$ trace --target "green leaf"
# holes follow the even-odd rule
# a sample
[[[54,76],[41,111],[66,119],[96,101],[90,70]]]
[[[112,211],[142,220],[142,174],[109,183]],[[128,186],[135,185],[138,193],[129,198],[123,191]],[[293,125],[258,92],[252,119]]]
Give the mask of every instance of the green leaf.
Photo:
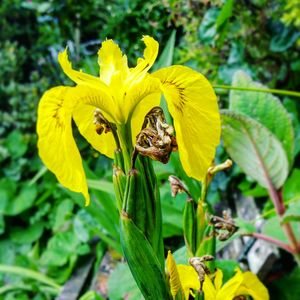
[[[286,152],[290,167],[292,166],[294,157],[294,133],[291,119],[287,111],[278,98],[268,93],[231,90],[230,93],[230,110],[238,111],[247,115],[258,121],[271,131],[278,139],[282,144]],[[240,70],[234,73],[232,85],[234,86],[250,88],[266,88],[266,87],[257,82],[252,81],[250,77],[243,71]]]
[[[214,8],[210,8],[212,9],[207,10],[203,18],[199,28],[199,39],[205,44],[212,44],[214,41],[216,37],[217,32],[216,21],[219,15],[219,9]]]
[[[278,189],[284,184],[288,174],[288,163],[286,154],[281,144],[273,134],[265,127],[250,117],[227,110],[222,110],[222,135],[225,147],[231,157],[245,173],[255,179],[262,186],[267,188],[271,185]]]
[[[21,189],[21,190],[18,195],[15,199],[10,199],[10,201],[7,205],[3,214],[13,216],[19,214],[32,206],[37,195],[37,190],[36,185],[30,185],[30,186],[26,184]]]
[[[12,180],[9,178],[2,178],[0,181],[0,200],[1,198],[0,205],[0,212],[1,214],[4,213],[7,205],[13,198],[16,192],[17,188],[16,182]]]
[[[218,30],[227,20],[228,19],[232,16],[233,4],[234,0],[227,0],[224,5],[223,5],[221,10],[216,21],[216,24]]]
[[[114,188],[112,182],[111,182],[104,180],[98,180],[88,179],[87,182],[89,188],[93,189],[110,194],[110,195],[114,195]]]
[[[152,68],[152,71],[158,70],[158,69],[166,67],[171,66],[173,61],[173,55],[174,51],[176,34],[176,30],[173,30],[167,42],[167,43],[160,56],[159,59]]]
[[[160,189],[161,197],[161,201],[163,221],[163,236],[164,238],[173,236],[177,235],[178,236],[182,235],[182,226],[183,222],[182,217],[182,213],[185,202],[186,196],[185,194],[180,194],[173,198],[171,194],[169,183],[165,183]]]
[[[94,291],[89,291],[87,292],[78,299],[80,300],[104,300],[104,298],[103,298]]]
[[[10,237],[12,241],[18,244],[24,244],[31,243],[35,241],[40,238],[43,232],[44,227],[42,222],[38,222],[26,228],[18,227],[12,227],[10,230]]]
[[[300,169],[294,168],[296,169],[293,169],[292,173],[287,180],[283,188],[283,197],[285,201],[287,201],[299,195],[300,197]]]
[[[280,240],[288,244],[289,242],[284,233],[279,220],[277,216],[275,216],[266,220],[266,221],[263,225],[262,229],[262,233],[263,233],[274,238],[278,240]]]
[[[216,268],[218,268],[222,270],[223,274],[223,285],[231,278],[233,277],[235,273],[235,269],[240,266],[239,265],[238,262],[234,260],[227,260],[221,259],[223,260],[216,260],[215,262]]]
[[[127,264],[125,263],[118,263],[116,267],[109,277],[108,282],[108,293],[109,299],[118,299],[139,300],[144,299],[133,277]]]
[[[59,204],[56,210],[55,218],[54,223],[53,230],[56,231],[62,226],[64,225],[66,220],[68,219],[73,215],[72,212],[74,205],[73,201],[69,199],[66,199],[59,203]]]
[[[67,263],[67,262],[71,256],[76,255],[76,251],[79,244],[80,243],[76,236],[73,232],[60,232],[51,238],[48,242],[46,249],[42,255],[41,259],[41,263],[44,265],[58,266],[62,266]]]
[[[291,27],[287,27],[281,26],[283,27],[278,30],[277,34],[273,34],[273,36],[270,42],[270,50],[274,52],[284,52],[288,49],[293,46],[293,44],[297,41],[300,36],[300,32],[296,30],[295,30]]]
[[[270,294],[271,298],[269,299],[278,299],[291,300],[295,300],[300,299],[300,284],[299,286],[300,278],[300,268],[295,267],[293,271],[289,274],[280,279],[274,280],[269,287]]]
[[[18,158],[22,156],[27,150],[27,144],[21,132],[17,130],[13,130],[8,136],[5,141],[5,144],[12,158]]]

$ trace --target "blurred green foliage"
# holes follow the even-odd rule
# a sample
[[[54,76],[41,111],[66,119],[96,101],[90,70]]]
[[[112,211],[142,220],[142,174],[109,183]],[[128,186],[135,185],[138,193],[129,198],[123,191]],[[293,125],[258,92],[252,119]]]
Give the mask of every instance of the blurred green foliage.
[[[82,138],[75,132],[83,156],[92,191],[92,206],[82,209],[83,199],[79,195],[67,191],[58,185],[56,178],[44,168],[37,154],[35,126],[37,105],[42,93],[50,87],[62,84],[72,84],[62,73],[56,59],[58,52],[68,45],[72,61],[77,67],[94,74],[98,72],[96,53],[104,38],[113,38],[125,49],[131,65],[135,65],[135,58],[142,54],[142,44],[137,42],[144,33],[157,38],[162,50],[176,28],[174,57],[173,62],[190,66],[205,74],[212,82],[230,84],[235,71],[242,69],[254,79],[262,82],[270,87],[297,90],[300,84],[299,20],[299,4],[295,1],[269,1],[261,0],[239,1],[228,0],[200,1],[168,0],[159,1],[95,0],[80,1],[68,0],[31,1],[27,0],[2,0],[0,6],[0,180],[0,264],[24,267],[47,275],[61,285],[70,277],[80,258],[94,251],[92,240],[99,236],[109,247],[120,251],[118,228],[118,217],[111,185],[111,162],[92,150]],[[168,240],[167,247],[171,248],[183,242],[181,220],[185,197],[174,200],[170,198],[167,182],[168,175],[176,173],[184,179],[192,194],[197,198],[200,185],[185,176],[175,156],[167,167],[155,164],[161,190],[164,219],[164,238],[174,237],[172,241]],[[239,189],[243,194],[266,198],[266,192],[251,179],[245,176],[237,166],[232,171],[217,175],[208,197],[211,205],[218,209],[221,198],[228,197],[233,189]],[[36,300],[53,299],[56,292],[48,286],[27,278],[21,275],[0,273],[0,286],[8,286],[12,289],[0,289],[0,299],[32,299]],[[300,103],[292,99],[285,98],[283,102],[292,119],[295,135],[295,147],[294,168],[284,190],[288,201],[299,194],[297,182],[299,177],[294,174],[299,171],[300,135]],[[228,95],[220,91],[220,107],[228,107]],[[217,163],[228,157],[221,147],[217,155]],[[104,252],[96,249],[94,253],[100,262]],[[267,200],[265,210],[271,208]]]

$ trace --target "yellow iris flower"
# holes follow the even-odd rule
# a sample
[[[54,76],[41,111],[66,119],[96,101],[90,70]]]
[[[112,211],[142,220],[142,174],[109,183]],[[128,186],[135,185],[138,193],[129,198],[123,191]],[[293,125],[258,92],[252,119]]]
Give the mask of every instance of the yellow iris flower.
[[[205,300],[232,300],[238,296],[251,296],[255,300],[269,300],[269,296],[268,291],[264,285],[260,281],[256,275],[250,272],[246,272],[242,273],[239,269],[236,270],[236,274],[223,285],[223,274],[221,270],[217,269],[213,283],[209,276],[205,275],[205,279],[203,285],[203,289]],[[167,259],[167,268],[170,279],[170,285],[171,293],[174,300],[178,293],[182,293],[185,297],[180,297],[175,299],[189,299],[190,290],[198,291],[200,287],[200,283],[198,279],[198,275],[192,266],[182,265],[176,265],[171,253],[169,251]]]
[[[144,36],[142,40],[145,44],[144,57],[138,59],[136,67],[130,69],[127,64],[127,56],[123,55],[119,47],[111,40],[104,41],[98,53],[98,61],[100,69],[100,76],[94,76],[73,69],[68,59],[67,50],[59,54],[58,60],[65,74],[76,83],[75,87],[58,86],[48,90],[43,96],[39,104],[37,128],[39,154],[45,164],[56,176],[62,185],[73,191],[83,193],[87,204],[89,200],[88,189],[81,158],[73,137],[71,124],[73,119],[80,132],[91,145],[102,154],[112,158],[116,147],[115,141],[112,134],[97,134],[93,123],[95,109],[99,110],[109,122],[116,124],[121,144],[124,148],[129,139],[134,146],[136,134],[140,131],[145,115],[155,106],[159,105],[162,92],[166,99],[169,111],[173,118],[180,158],[183,167],[187,174],[195,179],[202,180],[215,155],[215,149],[219,142],[220,136],[220,118],[215,94],[211,86],[204,76],[187,67],[181,66],[173,66],[161,69],[151,74],[147,73],[154,63],[158,54],[159,44],[152,37]],[[131,132],[124,135],[124,128],[129,128]]]

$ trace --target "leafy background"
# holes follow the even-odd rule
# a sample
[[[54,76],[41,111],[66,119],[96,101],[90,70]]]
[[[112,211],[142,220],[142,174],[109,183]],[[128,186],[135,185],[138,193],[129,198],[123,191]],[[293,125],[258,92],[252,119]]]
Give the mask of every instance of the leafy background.
[[[140,39],[143,34],[151,35],[160,42],[161,65],[170,63],[185,64],[205,74],[213,84],[257,85],[252,79],[271,88],[299,90],[300,82],[300,32],[299,5],[296,0],[267,1],[263,0],[237,1],[230,0],[200,1],[167,0],[161,1],[121,0],[46,1],[2,0],[0,6],[0,163],[0,299],[53,299],[81,262],[87,257],[94,255],[96,271],[107,248],[111,250],[116,258],[120,258],[120,248],[118,230],[118,218],[111,180],[111,162],[89,147],[83,139],[75,132],[77,142],[84,158],[93,200],[91,206],[83,209],[83,198],[61,187],[53,175],[44,167],[37,154],[35,129],[37,105],[42,93],[50,87],[63,84],[72,84],[64,75],[57,63],[57,53],[68,45],[75,66],[93,74],[97,74],[96,52],[104,38],[113,38],[127,54],[130,64],[134,65],[143,48]],[[286,172],[278,180],[280,185],[285,182],[283,190],[285,201],[292,201],[287,216],[292,217],[300,213],[298,199],[300,192],[300,124],[299,119],[300,103],[298,98],[281,97],[274,100],[272,96],[236,93],[216,88],[219,97],[220,107],[236,110],[256,119],[254,127],[263,125],[280,139],[281,134],[286,140],[283,147],[287,154]],[[154,164],[161,186],[164,220],[164,235],[167,249],[175,250],[183,244],[181,220],[185,197],[172,199],[166,181],[170,173],[182,177],[195,198],[199,195],[199,184],[186,178],[175,154],[168,166]],[[218,211],[225,207],[232,207],[232,191],[255,197],[263,213],[269,212],[272,207],[266,191],[254,179],[257,174],[246,174],[236,164],[231,171],[218,175],[212,185],[208,198],[210,205]],[[273,299],[298,299],[300,291],[298,286],[299,270],[289,270],[279,280],[268,280]],[[251,115],[252,108],[242,103],[244,96],[249,104],[254,99],[267,102],[278,101],[279,105],[268,107],[269,115]],[[129,274],[129,287],[117,295],[118,275],[112,275],[108,285],[110,299],[121,299],[128,290],[133,289]],[[271,235],[277,234],[275,217],[270,213],[264,230]],[[229,156],[221,146],[217,154],[217,161],[221,162]],[[288,124],[281,129],[274,125],[274,117]],[[288,130],[291,126],[294,133],[294,148],[292,149]],[[3,265],[24,268],[21,273],[16,269],[4,270]],[[130,299],[138,299],[140,294],[133,292]],[[101,299],[90,293],[86,299]],[[123,272],[124,265],[119,265],[116,272]],[[47,279],[41,281],[41,274],[45,274]],[[26,269],[37,273],[22,273]]]

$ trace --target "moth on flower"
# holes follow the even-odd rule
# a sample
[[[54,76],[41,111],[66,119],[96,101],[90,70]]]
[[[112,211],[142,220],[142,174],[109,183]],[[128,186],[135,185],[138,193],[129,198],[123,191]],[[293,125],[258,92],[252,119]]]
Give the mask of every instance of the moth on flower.
[[[99,125],[94,122],[95,113],[101,112],[105,120],[116,128],[120,141],[122,150],[130,148],[135,144],[136,136],[141,130],[144,119],[148,112],[154,107],[159,106],[162,93],[165,98],[171,115],[173,119],[180,160],[187,175],[199,180],[203,179],[215,155],[215,150],[220,138],[220,120],[216,96],[210,84],[204,76],[187,67],[176,65],[164,68],[150,74],[148,72],[153,65],[158,54],[159,43],[150,36],[142,37],[145,47],[143,58],[139,58],[135,67],[129,69],[126,55],[123,55],[119,47],[111,40],[104,41],[98,53],[98,61],[100,69],[100,76],[96,77],[73,69],[68,59],[67,49],[59,54],[58,60],[65,74],[77,84],[73,87],[67,86],[55,87],[45,92],[39,104],[37,126],[39,154],[46,166],[54,173],[61,184],[70,190],[82,193],[86,200],[86,205],[90,201],[86,179],[80,154],[74,140],[72,132],[72,118],[85,139],[97,150],[112,159],[116,146],[116,141],[107,126],[103,127],[107,133],[97,134],[103,131]],[[124,129],[131,132],[124,134]],[[132,140],[128,142],[128,135]]]

